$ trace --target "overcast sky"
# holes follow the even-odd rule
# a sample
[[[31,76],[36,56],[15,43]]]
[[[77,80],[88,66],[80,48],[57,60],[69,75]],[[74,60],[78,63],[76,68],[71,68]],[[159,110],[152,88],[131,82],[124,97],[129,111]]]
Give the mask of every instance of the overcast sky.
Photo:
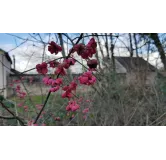
[[[20,71],[24,71],[28,69],[32,68],[37,65],[35,64],[41,63],[43,51],[43,45],[34,41],[36,41],[34,38],[37,37],[35,38],[39,39],[39,37],[35,35],[37,34],[20,33],[9,35],[10,34],[0,33],[0,48],[1,48],[7,52],[8,52],[12,59],[13,57],[11,56],[15,55],[16,61],[16,69]],[[149,60],[150,63],[155,66],[160,67],[162,66],[159,56],[160,55],[156,52],[150,55]],[[53,34],[50,38],[48,34],[41,34],[41,38],[46,42],[48,42],[52,40],[56,42],[56,38]],[[47,47],[46,45],[45,55],[45,59],[53,59],[60,56],[62,55],[59,52],[58,56],[54,55],[51,55],[48,51]],[[116,49],[115,54],[117,56],[128,56],[129,54],[127,51],[119,49]],[[72,67],[72,71],[77,73],[82,71],[82,69],[78,63],[75,67]],[[71,45],[65,45],[65,47],[66,53],[71,47]],[[141,55],[144,57],[143,58],[147,59],[147,57],[146,53]],[[69,35],[75,37],[78,35],[76,34],[71,34]],[[104,46],[104,41],[101,41],[102,45]],[[30,41],[26,41],[27,37]],[[106,52],[105,48],[104,48],[104,52]],[[35,37],[33,38],[30,36],[34,36]],[[17,48],[15,47],[20,46]],[[80,57],[79,60],[81,60]],[[21,37],[22,39],[19,38]]]
[[[35,42],[35,40],[28,34],[27,33],[23,34],[15,34],[10,35],[2,33],[1,35],[0,33],[0,48],[1,48],[7,52],[8,52],[11,58],[13,59],[13,55],[15,55],[16,63],[16,69],[20,71],[24,71],[28,69],[32,68],[37,65],[35,64],[41,63],[42,59],[43,49],[43,44]],[[46,46],[45,53],[45,60],[49,59],[53,59],[58,57],[61,56],[61,53],[58,54],[58,56],[50,54],[48,51],[48,46]],[[48,42],[52,40],[56,41],[55,38],[56,37],[50,37],[50,39],[49,40],[47,34],[41,34],[42,38],[45,42]],[[26,41],[27,37],[30,41]],[[20,37],[24,39],[22,39],[18,38]],[[34,35],[32,34],[31,34],[32,36]],[[15,37],[15,36],[19,36],[17,37]],[[66,49],[66,44],[65,47]],[[16,35],[14,36],[12,35]],[[18,46],[20,47],[17,47]]]

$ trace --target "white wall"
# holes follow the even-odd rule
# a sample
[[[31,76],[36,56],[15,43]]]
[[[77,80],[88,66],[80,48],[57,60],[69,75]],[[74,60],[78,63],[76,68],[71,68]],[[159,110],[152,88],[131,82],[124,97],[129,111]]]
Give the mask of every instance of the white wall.
[[[11,63],[8,61],[6,57],[2,51],[0,51],[0,89],[6,88],[3,93],[4,97],[7,97],[7,87],[8,89],[7,82],[7,77],[9,76],[11,67]]]
[[[3,75],[4,77],[3,73],[2,62],[1,64],[3,55],[1,54],[3,54],[0,50],[0,93],[2,88],[3,88]]]

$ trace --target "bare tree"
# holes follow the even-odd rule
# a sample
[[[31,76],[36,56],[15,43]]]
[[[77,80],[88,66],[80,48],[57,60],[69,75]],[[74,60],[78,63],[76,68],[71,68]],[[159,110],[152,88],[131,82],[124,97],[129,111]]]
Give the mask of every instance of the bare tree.
[[[161,60],[164,66],[164,70],[166,70],[166,59],[165,52],[159,37],[158,33],[143,33],[144,36],[147,36],[154,41],[154,44],[158,50],[158,51],[160,55]]]
[[[133,57],[133,48],[132,41],[132,37],[131,33],[129,33],[129,37],[130,47],[130,57]]]

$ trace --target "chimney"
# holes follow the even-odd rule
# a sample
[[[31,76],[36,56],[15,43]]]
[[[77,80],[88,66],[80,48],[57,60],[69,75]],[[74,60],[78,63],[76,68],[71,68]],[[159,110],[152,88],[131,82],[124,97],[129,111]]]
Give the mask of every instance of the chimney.
[[[15,71],[15,55],[13,55],[13,65]]]

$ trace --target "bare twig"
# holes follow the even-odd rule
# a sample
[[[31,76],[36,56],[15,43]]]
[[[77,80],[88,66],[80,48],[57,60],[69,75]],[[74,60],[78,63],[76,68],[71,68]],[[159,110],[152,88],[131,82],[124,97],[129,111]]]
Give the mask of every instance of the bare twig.
[[[12,115],[13,115],[13,117],[19,121],[22,126],[25,126],[24,122],[17,116],[10,110],[0,101],[1,106]]]

